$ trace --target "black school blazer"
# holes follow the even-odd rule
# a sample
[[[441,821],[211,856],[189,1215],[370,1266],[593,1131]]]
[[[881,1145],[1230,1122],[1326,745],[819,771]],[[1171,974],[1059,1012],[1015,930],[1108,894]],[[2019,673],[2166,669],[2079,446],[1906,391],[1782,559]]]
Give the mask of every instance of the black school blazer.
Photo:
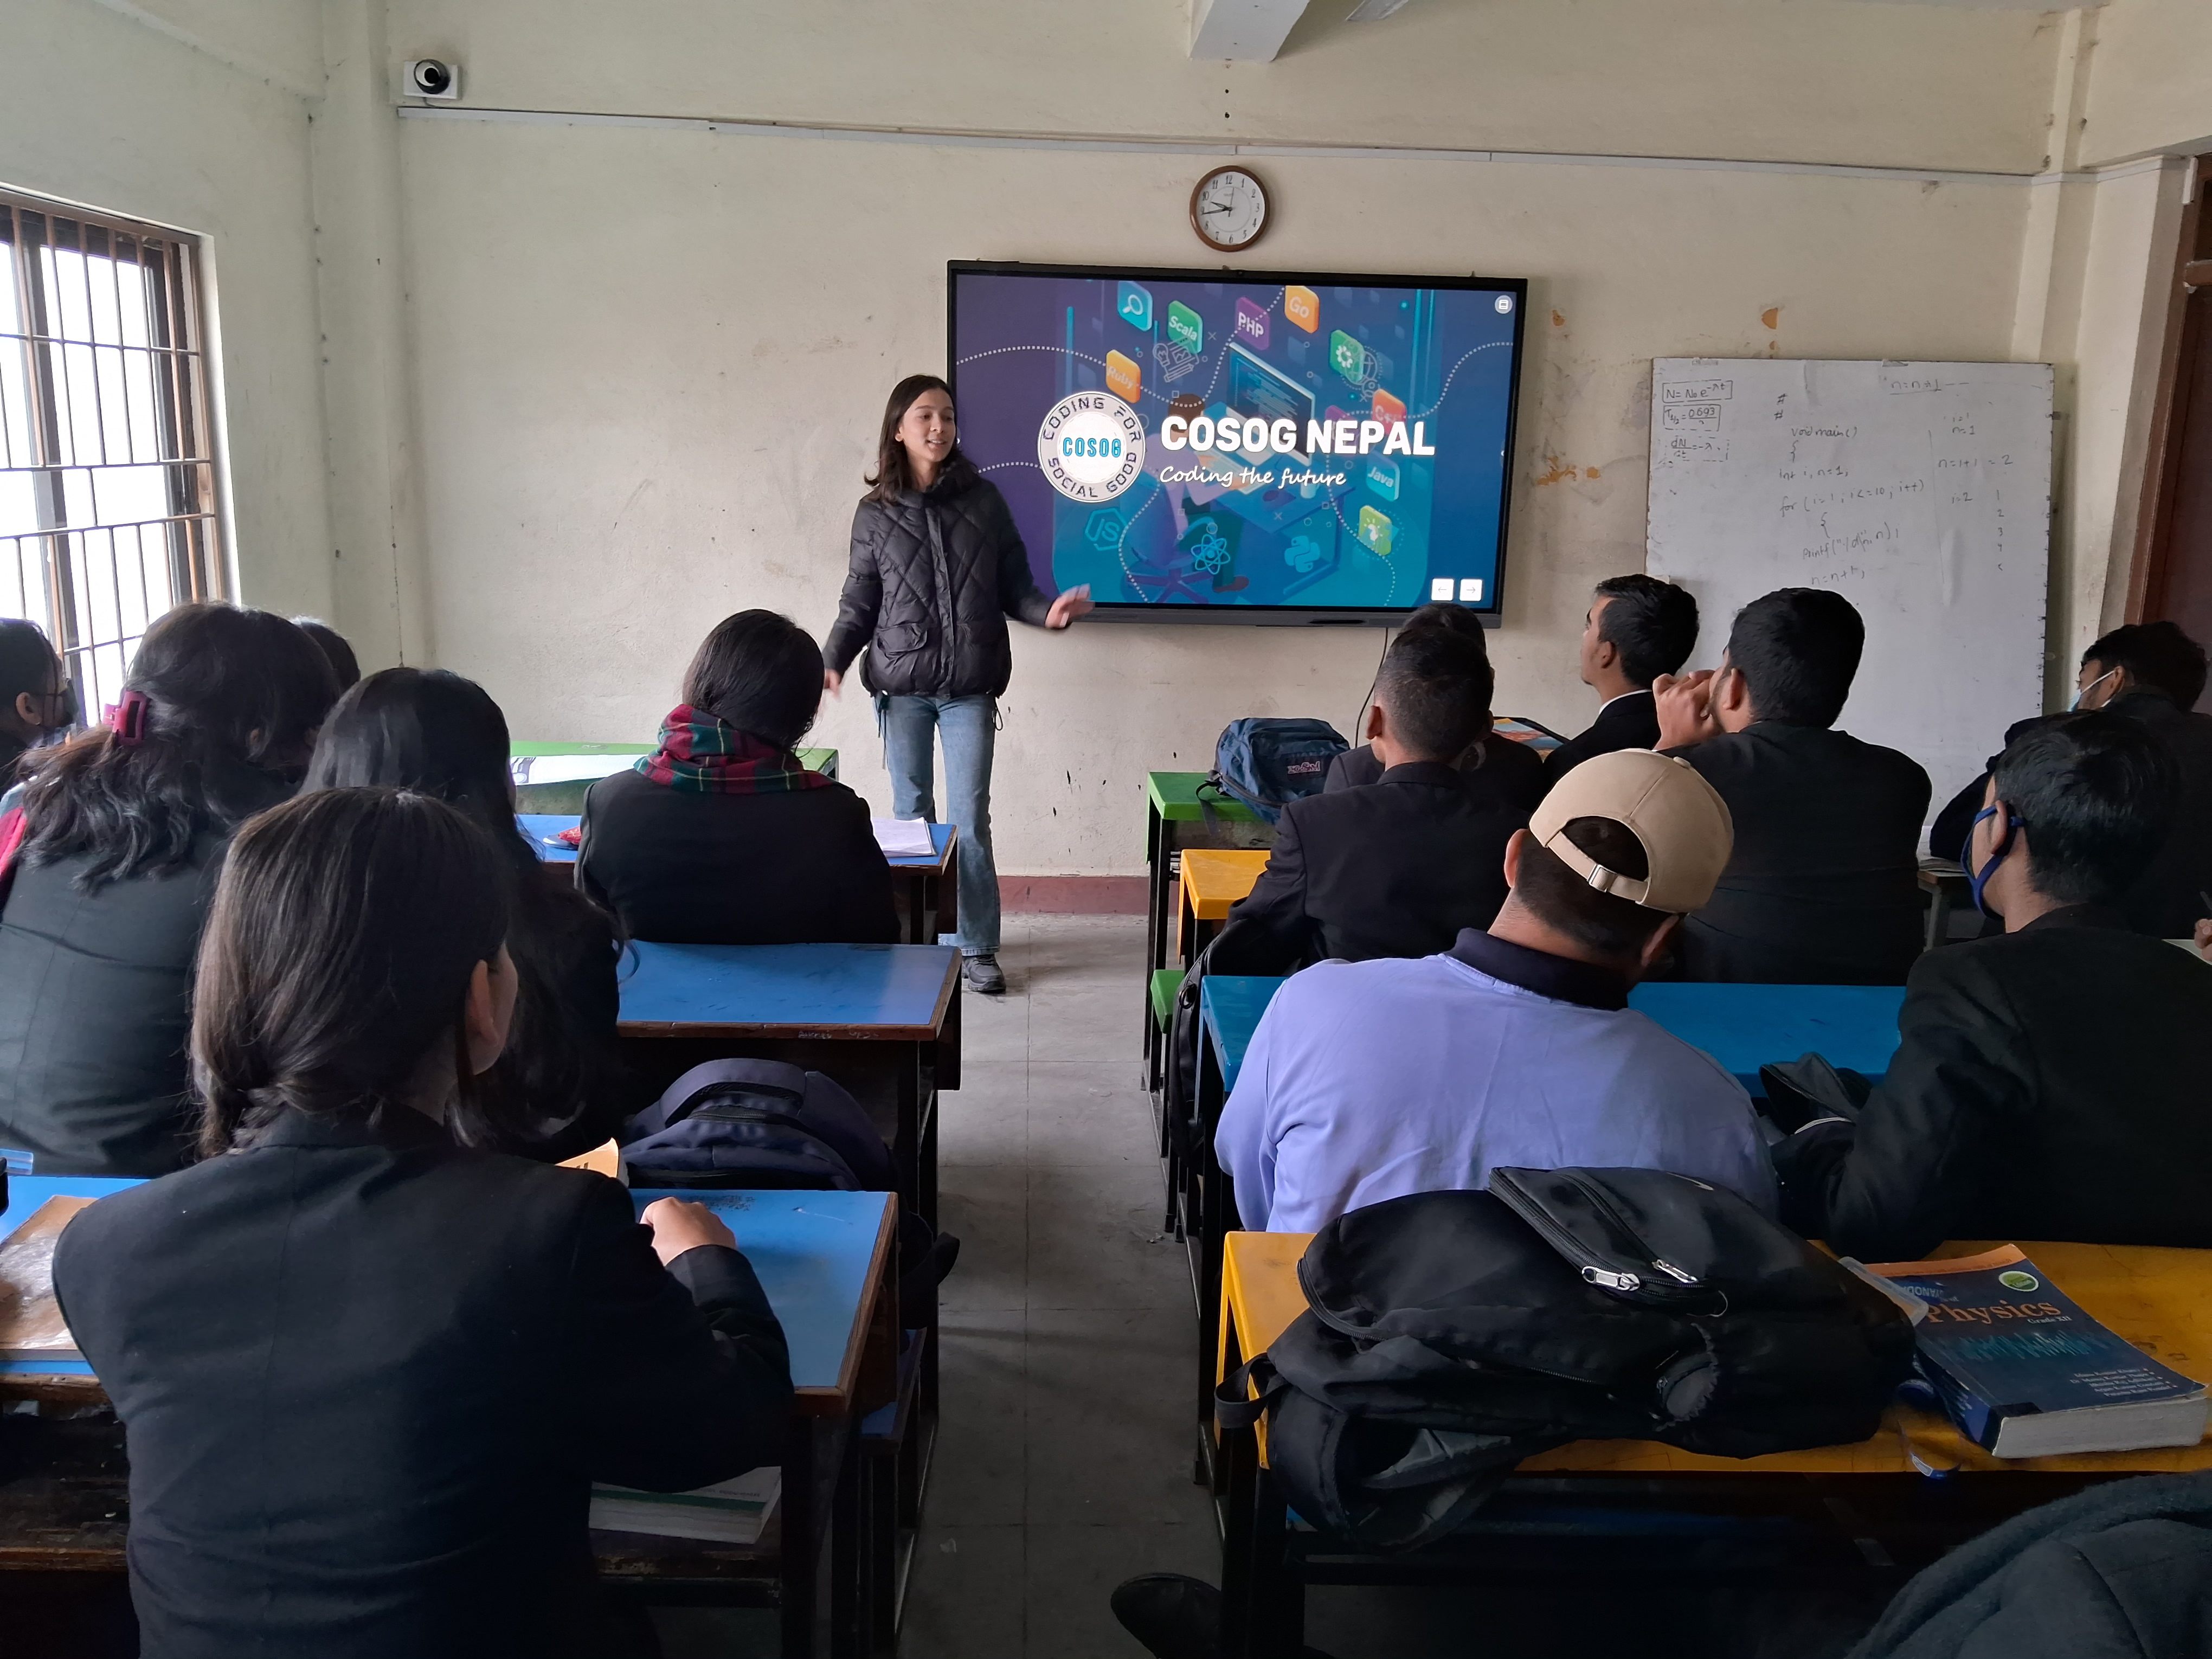
[[[1476,786],[1471,775],[1439,763],[1408,763],[1381,774],[1381,781],[1294,800],[1285,808],[1266,868],[1204,955],[1205,973],[1264,975],[1287,973],[1311,960],[1425,956],[1449,949],[1462,928],[1486,929],[1507,895],[1502,858],[1511,836],[1528,822],[1528,811]]]
[[[740,945],[898,942],[891,869],[874,837],[866,804],[844,785],[775,793],[701,793],[657,784],[633,769],[599,780],[586,793],[577,878],[586,893],[616,914],[630,938],[653,941]]]
[[[58,1244],[53,1276],[69,1323],[127,1429],[131,1508],[128,1562],[144,1659],[489,1659],[610,1651],[586,1527],[592,1481],[678,1491],[729,1478],[778,1457],[792,1396],[785,1339],[748,1264],[732,1249],[702,1247],[663,1271],[622,1187],[598,1175],[456,1147],[431,1121],[395,1108],[372,1121],[335,1122],[289,1113],[257,1145],[102,1200],[79,1214]]]

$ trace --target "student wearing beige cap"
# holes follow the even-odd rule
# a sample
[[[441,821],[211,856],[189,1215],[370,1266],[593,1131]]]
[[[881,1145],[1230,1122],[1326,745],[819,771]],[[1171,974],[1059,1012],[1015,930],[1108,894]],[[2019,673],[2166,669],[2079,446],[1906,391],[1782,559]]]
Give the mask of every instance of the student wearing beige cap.
[[[1218,1127],[1215,1145],[1248,1228],[1310,1231],[1346,1211],[1419,1191],[1482,1188],[1494,1165],[1661,1168],[1723,1184],[1772,1214],[1776,1184],[1746,1091],[1719,1065],[1626,1006],[1629,991],[1665,948],[1682,918],[1709,898],[1733,848],[1729,815],[1718,793],[1685,763],[1646,750],[1622,750],[1589,760],[1562,779],[1505,851],[1509,896],[1489,930],[1465,930],[1449,951],[1424,958],[1321,963],[1286,981],[1261,1021]]]

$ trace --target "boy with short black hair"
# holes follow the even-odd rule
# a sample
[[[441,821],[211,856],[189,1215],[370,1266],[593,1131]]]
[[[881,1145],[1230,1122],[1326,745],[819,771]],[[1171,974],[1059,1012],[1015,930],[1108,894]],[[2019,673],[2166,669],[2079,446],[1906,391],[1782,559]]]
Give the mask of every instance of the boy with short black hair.
[[[1926,773],[1906,755],[1834,731],[1863,651],[1864,625],[1854,606],[1837,592],[1790,587],[1765,595],[1737,612],[1720,670],[1661,678],[1655,687],[1663,749],[1685,759],[1721,793],[1735,824],[1735,854],[1709,905],[1683,927],[1682,977],[1693,980],[1791,983],[1901,983],[1923,944],[1917,850],[1931,788]]]
[[[1365,732],[1383,769],[1377,782],[1291,801],[1282,814],[1267,866],[1204,957],[1204,972],[1248,975],[1284,974],[1310,960],[1425,955],[1447,947],[1462,928],[1486,927],[1506,896],[1502,862],[1508,839],[1528,821],[1526,810],[1469,787],[1452,762],[1489,730],[1492,673],[1485,652],[1450,630],[1432,628],[1407,631],[1394,642],[1379,672]]]
[[[1662,676],[1677,672],[1693,650],[1700,627],[1696,600],[1684,587],[1638,572],[1601,580],[1594,591],[1579,647],[1580,678],[1604,699],[1595,720],[1584,732],[1553,751],[1546,759],[1547,779],[1553,781],[1593,756],[1629,748],[1652,748],[1658,743],[1658,724],[1651,686]]]
[[[1449,757],[1469,790],[1489,801],[1528,811],[1545,791],[1544,762],[1536,750],[1493,730],[1486,712],[1484,727],[1462,750]],[[1397,637],[1401,640],[1421,631],[1436,630],[1456,636],[1482,659],[1485,672],[1490,672],[1486,633],[1479,615],[1466,607],[1449,602],[1431,602],[1409,613]],[[1336,757],[1330,764],[1323,786],[1328,793],[1379,781],[1385,768],[1371,745],[1364,743]],[[1484,693],[1485,710],[1489,709],[1492,690]]]
[[[1714,1061],[1626,1006],[1629,990],[1665,949],[1682,915],[1704,903],[1729,856],[1728,814],[1717,793],[1680,760],[1631,750],[1593,758],[1561,781],[1508,847],[1504,864],[1511,894],[1487,930],[1466,929],[1448,952],[1418,959],[1320,963],[1285,982],[1259,1023],[1214,1140],[1246,1226],[1278,1231],[1310,1231],[1346,1211],[1415,1192],[1483,1188],[1493,1166],[1628,1166],[1670,1170],[1726,1186],[1771,1213],[1773,1182],[1746,1091]]]
[[[1774,1149],[1791,1224],[1868,1260],[1916,1258],[1947,1237],[2041,1239],[2212,1247],[2212,1116],[2204,1092],[2212,1072],[2212,967],[2170,945],[2130,930],[2108,908],[2166,835],[2179,789],[2173,761],[2142,723],[2103,711],[2061,716],[2025,732],[1999,757],[1966,854],[1978,896],[2004,916],[2006,933],[1922,955],[1911,973],[1897,1055],[1854,1123],[1832,1117],[1808,1126]]]
[[[2208,915],[2207,893],[2212,893],[2212,716],[2192,712],[2207,683],[2207,659],[2204,648],[2169,620],[2124,625],[2100,637],[2084,652],[2079,665],[2075,707],[2123,714],[2145,726],[2165,747],[2179,769],[2179,798],[2166,837],[2142,862],[2112,907],[2132,928],[2160,939],[2187,938],[2195,922]],[[1939,813],[1929,836],[1929,850],[1939,857],[1961,859],[1972,815],[1982,803],[1990,775],[1986,770]],[[2005,734],[2008,747],[2050,716],[2016,722]]]

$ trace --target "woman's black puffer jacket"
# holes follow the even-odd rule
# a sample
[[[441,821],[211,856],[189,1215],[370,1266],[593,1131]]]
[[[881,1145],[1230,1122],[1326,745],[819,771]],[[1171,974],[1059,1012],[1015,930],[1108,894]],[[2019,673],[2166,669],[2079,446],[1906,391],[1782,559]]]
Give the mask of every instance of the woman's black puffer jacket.
[[[864,499],[855,511],[849,565],[837,617],[823,648],[826,667],[841,674],[866,646],[861,683],[872,693],[945,697],[1003,694],[1012,669],[1006,617],[1042,625],[1051,605],[1032,579],[1025,550],[1002,495],[988,481],[964,467],[957,477],[950,471],[927,492],[906,491],[889,501]]]

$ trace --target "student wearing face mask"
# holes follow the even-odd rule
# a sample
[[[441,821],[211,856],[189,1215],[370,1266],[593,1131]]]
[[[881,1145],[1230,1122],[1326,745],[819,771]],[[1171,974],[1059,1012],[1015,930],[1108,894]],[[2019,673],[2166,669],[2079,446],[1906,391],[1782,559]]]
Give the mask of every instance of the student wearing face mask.
[[[2207,684],[2207,659],[2204,648],[2169,620],[2126,625],[2100,638],[2082,653],[2073,708],[2123,714],[2144,726],[2168,751],[2179,769],[2179,797],[2169,833],[2112,902],[2129,927],[2161,939],[2189,938],[2195,922],[2206,915],[2205,895],[2212,890],[2212,716],[2191,712]],[[1990,774],[1985,770],[1946,806],[1929,831],[1931,854],[1960,861],[1972,817],[1981,805]],[[2048,716],[2016,723],[2005,735],[2008,746]]]
[[[1871,1260],[1912,1259],[1946,1238],[2045,1238],[2197,1248],[2212,1247],[2212,1113],[2204,1109],[2204,1079],[2212,1073],[2212,966],[2127,927],[2110,907],[2166,835],[2179,792],[2176,766],[2143,723],[2109,712],[2069,714],[2039,722],[1999,756],[1965,848],[1978,899],[2004,917],[2004,933],[1923,955],[1913,966],[1899,1022],[1901,1047],[1854,1123],[1835,1116],[1808,1124],[1773,1149],[1788,1223],[1844,1253]]]
[[[22,756],[72,725],[76,718],[74,696],[63,665],[44,632],[35,623],[21,618],[0,619],[0,794],[4,794],[17,780],[18,764]]]

